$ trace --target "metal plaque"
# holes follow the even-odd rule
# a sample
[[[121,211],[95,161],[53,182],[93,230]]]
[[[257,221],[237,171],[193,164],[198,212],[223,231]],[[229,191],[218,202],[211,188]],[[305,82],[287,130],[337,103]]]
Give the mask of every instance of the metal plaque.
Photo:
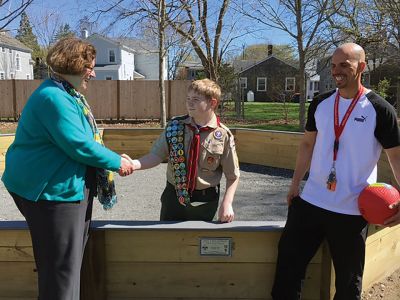
[[[232,254],[232,238],[206,237],[202,237],[201,236],[199,245],[200,247],[200,255],[203,256],[231,256]]]

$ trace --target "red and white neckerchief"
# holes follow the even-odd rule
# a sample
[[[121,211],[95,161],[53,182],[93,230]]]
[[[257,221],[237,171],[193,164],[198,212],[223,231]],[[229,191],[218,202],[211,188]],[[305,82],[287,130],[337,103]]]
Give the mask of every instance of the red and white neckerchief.
[[[328,177],[327,182],[327,189],[331,191],[335,191],[337,183],[335,163],[336,162],[339,148],[339,141],[340,137],[351,114],[363,93],[365,88],[361,85],[346,112],[342,120],[339,125],[339,106],[340,94],[338,89],[336,94],[334,106],[334,129],[335,137],[333,151],[333,161],[331,171]]]

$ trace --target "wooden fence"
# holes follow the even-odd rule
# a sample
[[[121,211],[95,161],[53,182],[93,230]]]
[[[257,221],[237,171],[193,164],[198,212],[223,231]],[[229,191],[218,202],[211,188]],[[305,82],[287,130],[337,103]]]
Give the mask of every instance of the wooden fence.
[[[89,82],[89,86],[85,94],[96,118],[101,119],[111,119],[115,120],[124,119],[160,119],[160,105],[158,81],[150,80],[121,81],[113,80],[94,80]],[[0,118],[14,119],[18,118],[27,100],[32,93],[40,84],[42,80],[0,80]],[[185,103],[187,91],[190,81],[165,81],[166,93],[166,107],[167,117],[184,114],[186,113]]]

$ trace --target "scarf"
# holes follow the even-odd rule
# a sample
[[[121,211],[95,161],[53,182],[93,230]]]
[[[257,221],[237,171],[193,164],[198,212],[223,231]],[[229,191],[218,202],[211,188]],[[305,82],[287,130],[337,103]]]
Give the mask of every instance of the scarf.
[[[97,197],[102,206],[104,210],[108,210],[112,208],[117,201],[114,179],[113,178],[113,172],[102,168],[96,168]],[[104,144],[96,123],[95,119],[93,115],[90,107],[84,95],[80,93],[67,81],[63,79],[55,74],[51,74],[51,79],[61,84],[64,88],[67,93],[73,97],[78,105],[82,111],[92,130],[94,140],[98,143],[104,146]]]

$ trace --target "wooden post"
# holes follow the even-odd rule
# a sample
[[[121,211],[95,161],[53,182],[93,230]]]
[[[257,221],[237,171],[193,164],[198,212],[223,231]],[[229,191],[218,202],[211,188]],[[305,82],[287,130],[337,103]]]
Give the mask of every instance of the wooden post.
[[[99,230],[97,231],[91,231],[86,248],[82,265],[81,276],[80,298],[90,300],[107,300],[106,289],[106,265],[105,242],[105,231]]]
[[[117,80],[117,120],[120,120],[121,115],[120,112],[120,93],[121,95],[120,90],[120,80]]]
[[[13,113],[14,121],[17,121],[18,119],[17,105],[16,96],[16,83],[15,79],[12,79],[12,83],[13,99]]]

